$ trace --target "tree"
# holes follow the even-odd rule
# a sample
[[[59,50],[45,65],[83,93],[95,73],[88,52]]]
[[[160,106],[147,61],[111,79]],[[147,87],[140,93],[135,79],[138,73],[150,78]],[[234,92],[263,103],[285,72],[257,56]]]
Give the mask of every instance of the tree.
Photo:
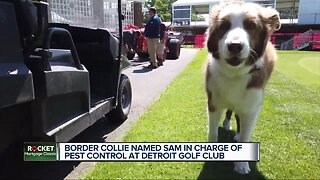
[[[203,16],[193,13],[191,15],[191,21],[205,21],[205,18]]]
[[[144,6],[146,8],[155,7],[157,10],[157,14],[161,17],[162,21],[171,21],[171,19],[172,3],[173,3],[178,0],[146,0]],[[144,22],[147,22],[148,16],[146,13],[144,16]]]

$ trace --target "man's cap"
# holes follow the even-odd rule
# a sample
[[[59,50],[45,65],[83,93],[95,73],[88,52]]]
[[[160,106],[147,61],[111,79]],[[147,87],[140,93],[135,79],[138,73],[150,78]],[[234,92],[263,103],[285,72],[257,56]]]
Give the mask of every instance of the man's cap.
[[[149,11],[153,11],[155,14],[156,12],[157,11],[155,7],[151,7],[150,6]]]

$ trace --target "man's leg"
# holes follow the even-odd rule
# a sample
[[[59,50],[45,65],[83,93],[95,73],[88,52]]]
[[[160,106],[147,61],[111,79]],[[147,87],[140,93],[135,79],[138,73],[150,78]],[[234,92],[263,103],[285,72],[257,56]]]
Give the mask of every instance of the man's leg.
[[[155,67],[157,67],[156,52],[157,39],[158,40],[160,40],[156,38],[154,39],[148,39],[148,51],[150,58],[150,63]]]

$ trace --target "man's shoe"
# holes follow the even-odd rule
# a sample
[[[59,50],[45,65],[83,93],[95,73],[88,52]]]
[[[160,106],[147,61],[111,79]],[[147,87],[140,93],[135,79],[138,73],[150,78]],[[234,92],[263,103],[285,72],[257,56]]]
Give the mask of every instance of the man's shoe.
[[[163,66],[163,62],[162,61],[158,61],[157,64],[159,66]]]
[[[147,68],[152,69],[156,69],[158,67],[156,66],[155,66],[151,64],[147,66]]]

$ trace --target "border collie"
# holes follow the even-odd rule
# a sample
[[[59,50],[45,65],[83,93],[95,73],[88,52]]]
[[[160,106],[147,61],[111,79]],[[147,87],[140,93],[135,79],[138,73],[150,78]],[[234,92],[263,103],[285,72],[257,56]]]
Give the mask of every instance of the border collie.
[[[208,62],[206,72],[206,88],[208,103],[208,113],[209,125],[208,142],[218,142],[218,129],[221,117],[225,109],[229,110],[229,114],[235,111],[240,130],[235,137],[236,142],[249,142],[257,118],[262,105],[264,89],[273,69],[274,64],[277,58],[275,49],[269,41],[271,34],[275,31],[280,29],[280,21],[279,14],[275,9],[263,7],[257,4],[240,1],[234,1],[221,4],[213,8],[211,12],[209,26],[207,30],[207,39],[206,44],[208,51],[212,57]],[[248,174],[250,170],[248,162],[234,162],[234,170],[241,174]],[[231,129],[230,122],[230,118],[226,118],[223,124],[227,131]]]

